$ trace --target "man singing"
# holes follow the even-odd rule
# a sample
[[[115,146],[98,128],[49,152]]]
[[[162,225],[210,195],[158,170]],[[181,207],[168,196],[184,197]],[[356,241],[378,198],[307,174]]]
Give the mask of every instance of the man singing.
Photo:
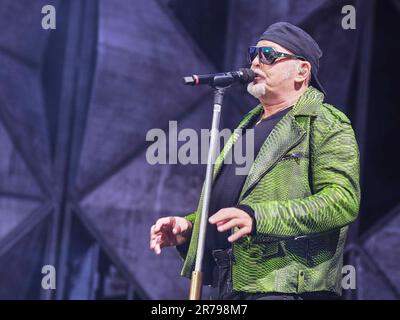
[[[224,163],[222,154],[239,140],[246,141],[245,136],[232,135],[216,162],[206,238],[206,249],[204,257],[204,284],[212,285],[214,299],[315,299],[334,298],[341,295],[343,250],[349,224],[357,218],[360,201],[359,174],[359,151],[350,121],[342,112],[325,102],[324,91],[318,79],[319,60],[323,53],[313,38],[303,30],[291,24],[279,22],[272,25],[260,36],[257,46],[250,47],[248,51],[249,62],[256,76],[253,82],[248,85],[248,92],[260,100],[260,104],[243,117],[238,129],[254,129],[254,151],[255,159],[247,175],[236,175],[237,162]],[[190,277],[195,264],[201,209],[201,199],[197,211],[184,217],[161,217],[151,228],[150,247],[158,255],[165,246],[176,246],[184,261],[182,276]]]

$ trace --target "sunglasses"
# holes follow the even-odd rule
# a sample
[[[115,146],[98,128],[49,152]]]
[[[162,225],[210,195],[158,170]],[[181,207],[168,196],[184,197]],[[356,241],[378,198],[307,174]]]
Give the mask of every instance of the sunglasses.
[[[251,64],[258,54],[261,63],[270,65],[274,64],[277,59],[282,57],[295,59],[306,60],[304,57],[275,51],[272,47],[265,47],[249,46],[248,51],[247,58],[249,63]]]

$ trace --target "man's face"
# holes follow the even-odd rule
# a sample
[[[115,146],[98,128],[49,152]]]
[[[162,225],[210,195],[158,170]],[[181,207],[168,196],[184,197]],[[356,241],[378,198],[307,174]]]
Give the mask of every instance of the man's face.
[[[261,63],[258,56],[252,61],[251,68],[256,74],[255,80],[248,85],[248,91],[256,97],[258,98],[275,93],[281,94],[293,90],[295,84],[294,79],[296,77],[299,60],[287,58],[279,58],[271,65]],[[292,54],[294,54],[274,42],[264,40],[257,42],[257,47],[272,47],[275,51]]]

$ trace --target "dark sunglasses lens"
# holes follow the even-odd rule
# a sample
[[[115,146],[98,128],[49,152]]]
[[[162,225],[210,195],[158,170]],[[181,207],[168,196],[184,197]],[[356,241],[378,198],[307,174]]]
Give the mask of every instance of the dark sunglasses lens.
[[[249,47],[248,49],[248,53],[247,58],[248,56],[248,61],[250,64],[254,60],[258,53],[257,47]]]
[[[267,64],[273,64],[273,63],[275,60],[274,50],[272,48],[268,47],[265,47],[261,48],[261,62]]]

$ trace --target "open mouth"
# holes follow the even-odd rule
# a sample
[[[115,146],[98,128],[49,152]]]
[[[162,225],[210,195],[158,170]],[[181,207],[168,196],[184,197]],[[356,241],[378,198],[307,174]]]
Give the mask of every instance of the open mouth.
[[[256,75],[253,81],[253,83],[258,83],[265,80],[265,78],[261,76],[257,75]]]
[[[265,80],[264,74],[263,76],[260,72],[259,73],[256,69],[254,72],[255,76],[254,78],[254,82],[259,82],[257,81]]]

